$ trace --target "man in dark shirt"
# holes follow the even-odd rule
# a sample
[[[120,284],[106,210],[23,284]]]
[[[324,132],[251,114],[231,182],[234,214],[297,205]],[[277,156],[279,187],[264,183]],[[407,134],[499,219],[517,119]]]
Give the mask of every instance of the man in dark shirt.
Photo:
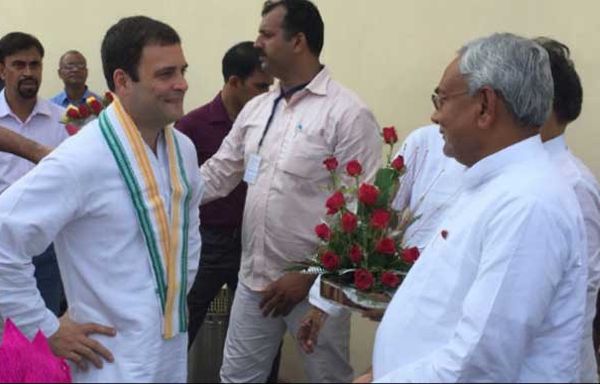
[[[188,302],[190,318],[189,329],[189,348],[202,324],[209,305],[225,283],[232,290],[236,288],[241,254],[241,226],[246,190],[246,184],[242,182],[226,197],[202,206],[200,217],[202,241],[202,250],[199,268],[195,281],[188,295]],[[225,137],[231,129],[233,122],[245,104],[253,97],[268,90],[274,78],[262,71],[258,52],[251,42],[242,42],[229,49],[222,60],[222,69],[225,83],[222,89],[211,102],[192,111],[178,121],[176,127],[190,138],[196,146],[199,166],[217,151]]]

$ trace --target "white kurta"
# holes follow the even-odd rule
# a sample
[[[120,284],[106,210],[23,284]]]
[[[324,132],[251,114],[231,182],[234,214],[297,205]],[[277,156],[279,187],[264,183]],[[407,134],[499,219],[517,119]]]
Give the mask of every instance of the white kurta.
[[[596,358],[593,346],[593,322],[596,311],[596,300],[600,283],[600,188],[594,176],[584,164],[568,150],[563,134],[544,143],[544,147],[559,170],[564,181],[568,183],[574,190],[580,205],[585,224],[587,243],[588,265],[588,280],[586,317],[582,355],[582,371],[581,382],[598,382],[598,378]]]
[[[580,352],[585,311],[587,267],[583,222],[577,201],[567,182],[558,177],[541,143],[539,135],[511,146],[481,160],[466,171],[462,193],[447,213],[435,236],[396,293],[385,314],[376,336],[373,358],[374,382],[461,382],[490,381],[498,382],[551,381],[570,382],[579,380]]]
[[[58,328],[58,320],[44,305],[35,283],[30,255],[40,254],[53,240],[69,307],[68,314],[76,323],[94,322],[115,327],[118,334],[114,337],[91,335],[115,354],[115,362],[105,364],[103,369],[90,368],[86,373],[73,369],[73,380],[81,382],[137,381],[144,382],[185,381],[187,370],[187,334],[180,334],[169,340],[162,339],[160,302],[155,289],[147,247],[137,221],[133,205],[116,163],[95,120],[62,144],[29,173],[4,192],[0,198],[0,315],[11,318],[30,338],[40,328],[48,335],[52,335]],[[195,150],[188,138],[176,131],[192,191],[190,204],[188,282],[193,282],[199,259],[200,244],[198,214],[201,191]],[[164,139],[160,136],[157,157],[146,147],[166,208],[170,201],[169,175]]]

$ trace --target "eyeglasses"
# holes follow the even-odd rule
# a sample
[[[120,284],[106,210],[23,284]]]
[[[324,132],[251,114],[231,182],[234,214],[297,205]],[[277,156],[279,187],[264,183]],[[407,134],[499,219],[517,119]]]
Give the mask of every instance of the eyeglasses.
[[[86,69],[86,64],[84,63],[70,63],[62,66],[61,69],[69,71],[72,70],[82,70]]]
[[[467,94],[469,93],[468,89],[467,91],[463,91],[451,94],[444,95],[440,95],[436,93],[431,94],[431,99],[434,107],[436,111],[440,110],[443,105],[444,101],[453,97],[461,96],[462,95]]]

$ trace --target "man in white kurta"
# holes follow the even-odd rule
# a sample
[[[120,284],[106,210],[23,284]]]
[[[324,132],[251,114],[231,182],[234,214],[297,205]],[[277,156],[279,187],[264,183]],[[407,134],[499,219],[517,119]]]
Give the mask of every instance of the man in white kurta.
[[[377,333],[373,356],[373,378],[374,382],[575,381],[579,379],[580,353],[585,311],[587,267],[583,222],[577,200],[569,185],[558,176],[535,131],[546,121],[552,99],[552,80],[547,56],[542,48],[528,40],[507,34],[498,34],[471,42],[447,68],[434,96],[435,112],[431,119],[440,125],[445,142],[444,152],[468,167],[463,179],[462,192],[440,223],[437,233],[396,293],[385,314]],[[501,69],[509,68],[508,75],[501,78],[494,76]],[[519,91],[525,81],[531,85],[523,93]]]
[[[103,356],[89,340],[78,344],[69,342],[64,319],[58,320],[44,305],[35,284],[30,256],[38,253],[54,240],[69,306],[67,317],[72,329],[90,323],[111,327],[115,331],[88,335],[91,340],[101,344],[113,354],[100,368],[88,363],[85,371],[73,365],[73,379],[77,382],[185,382],[187,370],[187,335],[184,328],[169,337],[164,336],[165,323],[147,244],[136,216],[136,210],[123,176],[97,119],[56,149],[28,174],[5,191],[0,198],[0,315],[11,319],[30,338],[40,329],[48,336],[53,350],[79,365],[90,349]],[[177,131],[164,129],[163,123],[183,114],[182,101],[187,85],[182,76],[185,64],[180,45],[172,39],[157,45],[157,40],[144,44],[139,61],[137,82],[125,77],[120,68],[114,71],[117,99],[106,111],[106,117],[111,123],[117,135],[122,135],[124,128],[118,124],[116,107],[121,106],[134,118],[146,107],[147,115],[153,114],[156,120],[143,122],[145,129],[156,124],[156,142],[145,143],[147,133],[139,122],[141,150],[149,160],[149,173],[156,181],[158,196],[156,203],[165,205],[171,220],[175,207],[171,204],[173,191],[171,162],[167,158],[167,132],[173,132],[181,167],[189,179],[189,222],[187,235],[187,258],[177,268],[185,275],[180,284],[193,281],[198,263],[200,247],[198,208],[201,196],[195,149],[191,141]],[[165,29],[164,24],[142,17],[122,19],[117,25],[125,33],[140,34],[136,28]],[[148,74],[177,68],[171,77],[158,83]],[[131,107],[132,95],[137,93],[137,109]],[[147,91],[148,83],[153,85],[152,92]],[[176,35],[168,25],[167,32]]]
[[[115,363],[106,363],[102,369],[89,368],[87,372],[74,371],[75,381],[155,381],[178,377],[185,381],[185,374],[169,371],[177,361],[186,362],[187,337],[184,333],[169,341],[161,340],[161,316],[145,242],[137,224],[134,209],[117,167],[95,121],[55,150],[27,175],[5,191],[0,200],[0,311],[4,317],[9,317],[31,338],[40,329],[49,336],[56,332],[59,320],[43,304],[31,276],[31,256],[54,240],[69,306],[68,315],[74,322],[106,324],[116,329],[115,337],[99,336],[95,338],[114,354]],[[159,139],[157,156],[151,156],[153,169],[158,175],[160,194],[168,202],[170,190],[163,138]],[[193,211],[190,216],[190,250],[188,281],[192,281],[197,267],[200,244],[197,215]],[[194,147],[183,135],[177,134],[190,176],[198,174]],[[199,206],[199,194],[196,190],[190,208]],[[154,370],[157,376],[146,376]]]
[[[586,318],[582,351],[582,371],[580,382],[598,382],[598,376],[596,358],[593,341],[593,322],[596,311],[596,303],[600,281],[600,188],[596,179],[587,167],[569,151],[565,139],[565,132],[568,124],[577,119],[581,111],[583,94],[582,86],[574,64],[570,58],[570,51],[568,47],[557,41],[546,38],[535,39],[549,53],[554,83],[554,94],[553,111],[541,130],[541,135],[544,146],[564,182],[571,186],[575,193],[581,209],[585,225],[587,245],[588,265],[588,280],[586,310]]]
[[[581,315],[575,317],[585,298],[585,251],[576,235],[580,233],[582,223],[573,218],[578,211],[577,203],[565,185],[557,178],[541,144],[539,137],[535,136],[488,157],[469,169],[464,178],[464,192],[449,211],[439,227],[439,231],[396,293],[378,330],[373,359],[375,381],[429,381],[440,382],[497,380],[502,381],[570,381],[579,357],[573,350],[578,350],[582,323]]]

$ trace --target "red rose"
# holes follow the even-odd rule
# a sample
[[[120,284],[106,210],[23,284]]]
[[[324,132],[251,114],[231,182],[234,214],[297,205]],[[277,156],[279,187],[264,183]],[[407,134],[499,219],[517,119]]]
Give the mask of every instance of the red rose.
[[[364,183],[359,186],[358,197],[359,201],[366,205],[374,205],[377,200],[379,195],[379,191],[377,187],[370,184]]]
[[[372,214],[370,223],[373,228],[379,229],[381,230],[386,228],[390,219],[391,215],[390,214],[387,210],[383,209],[376,209]]]
[[[392,168],[394,168],[396,171],[401,172],[405,166],[403,156],[400,155],[394,159],[391,164]]]
[[[386,272],[383,272],[380,278],[381,282],[383,285],[388,287],[393,288],[397,287],[400,282],[400,277],[399,279],[398,275],[393,272],[389,271],[384,271]]]
[[[349,255],[350,258],[353,263],[359,265],[362,260],[363,254],[362,256],[362,251],[359,245],[355,244],[354,244],[350,250]]]
[[[351,233],[355,231],[357,227],[357,224],[358,220],[356,215],[350,212],[346,212],[342,215],[341,220],[341,224],[343,231],[347,233]]]
[[[383,130],[383,134],[384,142],[387,144],[392,144],[397,143],[398,139],[394,125],[389,127],[384,127]]]
[[[354,283],[357,289],[365,291],[370,289],[373,284],[373,277],[372,273],[365,269],[357,269],[354,273]]]
[[[86,104],[80,104],[78,108],[79,113],[81,118],[84,119],[90,116],[91,112],[89,108]]]
[[[68,117],[72,119],[78,119],[81,117],[79,112],[78,108],[77,108],[73,106],[69,106],[66,112],[67,117]]]
[[[108,91],[104,94],[104,97],[107,102],[107,103],[111,103],[114,99],[114,97],[112,93]]]
[[[315,227],[315,232],[317,236],[321,239],[326,241],[330,239],[331,235],[331,231],[328,225],[324,223],[320,224]]]
[[[66,124],[65,127],[66,130],[70,137],[71,136],[75,134],[79,131],[79,127],[73,124]]]
[[[396,246],[394,240],[388,237],[384,237],[380,239],[376,245],[376,251],[383,254],[387,254],[392,255],[394,254],[396,250]]]
[[[328,171],[334,171],[336,170],[338,166],[338,162],[336,158],[334,157],[329,157],[323,161],[323,163]]]
[[[336,213],[343,207],[345,203],[345,199],[343,193],[339,191],[336,191],[328,198],[326,202],[326,206],[328,210],[327,214],[331,215]]]
[[[402,253],[402,258],[405,262],[410,263],[414,263],[418,258],[420,254],[419,249],[416,247],[412,247],[410,248],[404,249]]]
[[[362,172],[362,167],[360,163],[356,160],[352,160],[346,165],[346,170],[349,176],[354,177],[359,176]]]
[[[326,251],[325,253],[321,255],[321,262],[324,268],[330,271],[333,271],[339,267],[340,263],[340,258],[338,255],[331,251]]]
[[[86,101],[87,104],[95,115],[99,115],[103,108],[102,104],[95,98],[91,96]]]

